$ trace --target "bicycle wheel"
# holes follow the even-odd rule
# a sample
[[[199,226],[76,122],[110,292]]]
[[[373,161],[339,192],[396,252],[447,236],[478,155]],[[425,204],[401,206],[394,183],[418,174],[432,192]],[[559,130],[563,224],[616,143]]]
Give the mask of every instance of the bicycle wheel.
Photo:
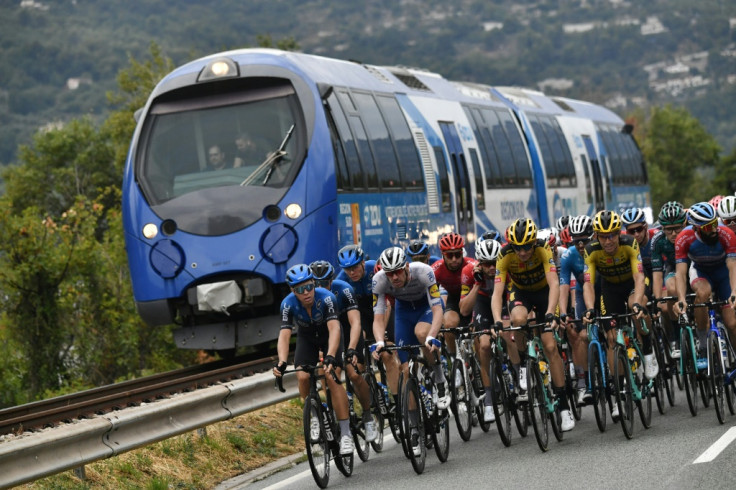
[[[575,366],[573,362],[572,350],[569,340],[562,352],[563,364],[565,376],[565,391],[570,409],[576,421],[581,420],[582,412],[582,405],[578,404],[576,384],[577,384],[577,376]]]
[[[689,329],[683,328],[681,339],[681,371],[685,390],[689,408],[692,416],[697,416],[698,411],[697,388],[697,371],[695,361],[695,354],[692,352]]]
[[[322,422],[322,409],[321,400],[309,394],[305,400],[303,414],[303,424],[305,445],[310,468],[315,481],[320,488],[326,488],[329,482],[330,460],[330,451]],[[313,419],[319,426],[318,436],[313,439],[311,426]]]
[[[448,379],[451,386],[452,396],[455,407],[455,419],[459,435],[463,441],[468,441],[472,433],[472,423],[473,409],[470,391],[472,387],[468,386],[467,379],[461,362],[455,361],[452,376]]]
[[[396,442],[400,442],[403,451],[406,458],[410,458],[409,450],[408,435],[405,431],[403,402],[404,400],[404,374],[402,370],[399,374],[398,391],[402,395],[395,397],[396,402],[395,411],[395,420],[398,430],[399,440]]]
[[[471,356],[470,369],[472,373],[477,373],[471,380],[471,389],[473,389],[475,394],[475,411],[478,421],[479,426],[483,432],[488,432],[493,422],[484,418],[484,406],[485,390],[482,383],[482,379],[480,375],[480,368],[476,356]]]
[[[532,359],[527,359],[527,385],[529,400],[529,408],[530,416],[536,439],[541,450],[545,453],[548,449],[549,435],[549,419],[545,402],[544,386],[538,363]]]
[[[702,402],[705,408],[709,408],[712,395],[711,386],[707,376],[707,372],[699,372],[697,378],[698,386]]]
[[[378,435],[376,439],[370,443],[373,449],[376,453],[380,453],[383,448],[383,442],[385,423],[385,418],[381,408],[381,404],[379,400],[383,402],[383,408],[388,407],[388,400],[384,399],[383,389],[378,386],[376,379],[370,372],[366,372],[363,376],[369,386],[371,403],[371,411]]]
[[[715,331],[710,331],[708,338],[708,355],[710,371],[709,379],[712,395],[713,393],[713,402],[717,418],[720,424],[725,424],[725,391],[727,387],[724,386],[724,378],[723,361],[721,356],[720,341]]]
[[[725,386],[725,393],[728,407],[731,415],[736,414],[736,387],[733,382],[732,382]],[[727,375],[732,370],[736,368],[736,361],[734,352],[730,345],[730,340],[727,334],[725,340],[727,344],[727,353],[728,351],[726,370],[724,374]],[[724,377],[725,382],[725,376]]]
[[[672,358],[670,347],[670,339],[666,331],[660,322],[658,326],[658,339],[660,347],[660,351],[663,362],[660,363],[660,370],[663,374],[663,385],[670,408],[675,405],[676,396],[675,385],[675,379],[678,373],[678,368],[676,360]]]
[[[625,349],[618,344],[614,350],[614,379],[615,399],[619,412],[619,418],[625,436],[630,440],[633,436],[634,414],[634,403],[632,394],[631,377],[631,366]]]
[[[528,429],[531,424],[528,406],[529,408],[528,402],[521,402],[517,401],[517,396],[513,391],[509,390],[509,398],[516,426],[519,433],[522,438],[527,437],[528,433]],[[518,376],[514,367],[510,364],[507,365],[512,378],[512,380],[518,380]]]
[[[404,384],[401,406],[402,406],[402,438],[405,442],[406,451],[414,469],[417,474],[421,474],[424,470],[427,454],[425,440],[426,435],[425,428],[424,411],[424,402],[420,394],[420,390],[415,379],[409,377]],[[417,453],[414,452],[414,447],[418,447]]]
[[[607,404],[606,387],[604,381],[605,368],[602,361],[598,346],[595,344],[590,344],[588,350],[588,359],[590,382],[590,386],[593,398],[593,405],[597,426],[600,432],[605,432],[607,423]]]
[[[492,395],[492,400],[498,433],[503,443],[507,448],[511,443],[511,410],[508,387],[504,378],[500,361],[494,357],[491,359],[490,368]]]
[[[652,402],[652,392],[654,389],[654,385],[650,386],[650,382],[642,372],[641,377],[635,374],[635,381],[641,394],[641,399],[635,401],[639,412],[641,422],[645,429],[651,428]]]
[[[349,410],[349,420],[355,448],[361,461],[365,462],[369,459],[370,451],[370,443],[366,440],[365,425],[362,419],[363,409],[362,404],[356,400],[352,384],[346,376],[345,388],[349,394],[348,398]]]
[[[661,338],[659,337],[658,330],[653,329],[651,335],[653,351],[659,365],[659,372],[653,383],[652,388],[658,410],[661,415],[665,414],[668,408],[668,403],[666,399],[665,388],[665,374],[668,369],[665,358]]]
[[[447,461],[449,454],[449,448],[450,436],[449,431],[450,423],[449,416],[450,412],[445,409],[440,409],[435,405],[434,412],[431,417],[424,411],[426,423],[425,431],[428,431],[431,435],[435,451],[439,461],[443,463]]]

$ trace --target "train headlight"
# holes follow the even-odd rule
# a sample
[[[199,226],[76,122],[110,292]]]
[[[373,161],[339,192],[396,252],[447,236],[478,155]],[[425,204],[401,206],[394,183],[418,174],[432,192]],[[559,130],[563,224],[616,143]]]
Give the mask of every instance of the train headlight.
[[[158,228],[155,224],[151,223],[149,223],[143,226],[142,232],[143,236],[148,239],[152,239],[156,237],[158,233]]]
[[[284,212],[287,217],[294,220],[299,218],[302,213],[302,209],[300,205],[295,203],[287,205]]]
[[[228,58],[219,58],[214,60],[204,67],[200,73],[197,80],[199,82],[217,79],[236,77],[239,76],[239,69],[237,64]]]

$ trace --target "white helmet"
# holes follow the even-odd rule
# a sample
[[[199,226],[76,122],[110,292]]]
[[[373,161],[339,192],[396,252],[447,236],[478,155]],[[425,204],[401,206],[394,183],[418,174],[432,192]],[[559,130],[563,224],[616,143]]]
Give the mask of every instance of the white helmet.
[[[731,220],[736,218],[736,196],[727,196],[722,198],[718,204],[717,210],[718,216],[722,219],[727,219]]]
[[[406,265],[407,261],[406,256],[402,248],[398,247],[391,247],[384,250],[379,257],[379,263],[383,271],[389,272],[401,269]]]
[[[481,240],[476,242],[475,257],[479,262],[483,262],[496,261],[502,247],[498,241],[494,240]]]
[[[593,219],[586,215],[580,215],[575,217],[570,221],[569,226],[569,231],[571,235],[578,236],[591,236],[593,233]]]

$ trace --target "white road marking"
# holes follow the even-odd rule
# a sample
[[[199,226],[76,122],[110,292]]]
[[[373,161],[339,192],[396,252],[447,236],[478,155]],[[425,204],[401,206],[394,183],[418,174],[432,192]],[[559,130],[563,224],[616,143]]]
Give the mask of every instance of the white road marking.
[[[736,439],[736,427],[732,427],[712,445],[695,460],[692,464],[704,463],[712,461],[732,442]]]

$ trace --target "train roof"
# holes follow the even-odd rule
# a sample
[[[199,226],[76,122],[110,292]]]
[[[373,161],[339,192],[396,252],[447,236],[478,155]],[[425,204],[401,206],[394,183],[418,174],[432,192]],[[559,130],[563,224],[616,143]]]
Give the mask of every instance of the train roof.
[[[381,66],[302,53],[263,48],[250,48],[217,53],[195,60],[176,69],[167,78],[174,78],[183,74],[197,73],[209,62],[218,58],[227,57],[237,62],[246,74],[248,65],[275,65],[300,72],[315,83],[342,86],[371,91],[399,93],[420,96],[436,97],[466,103],[478,103],[498,105],[511,105],[520,110],[589,118],[601,122],[620,123],[621,119],[613,112],[599,105],[564,97],[548,96],[539,91],[520,87],[495,87],[487,84],[448,80],[441,75],[425,69],[402,66]]]

